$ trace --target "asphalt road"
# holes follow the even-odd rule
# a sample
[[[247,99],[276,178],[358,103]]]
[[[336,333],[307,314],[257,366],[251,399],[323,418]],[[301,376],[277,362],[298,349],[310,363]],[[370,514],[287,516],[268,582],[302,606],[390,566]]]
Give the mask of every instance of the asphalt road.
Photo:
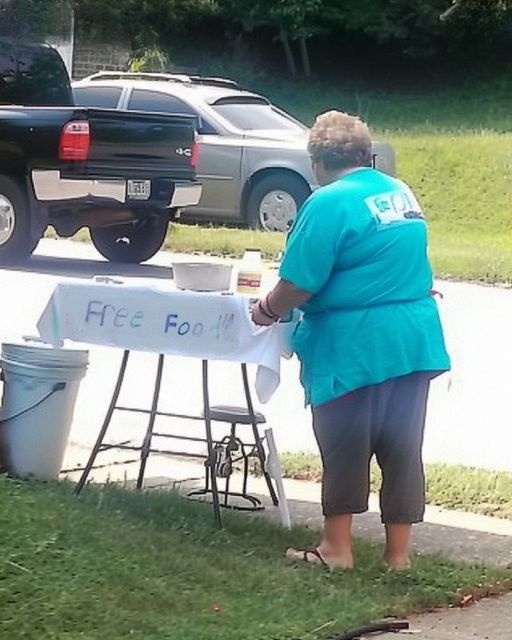
[[[495,469],[512,470],[512,290],[460,283],[438,282],[435,286],[445,294],[440,303],[449,348],[453,361],[453,372],[434,381],[432,386],[424,449],[426,461],[457,463]],[[0,288],[4,302],[0,319],[0,339],[4,342],[35,334],[35,325],[57,283],[64,278],[88,278],[100,274],[158,278],[171,278],[172,253],[162,252],[147,265],[121,268],[104,261],[91,246],[64,240],[43,240],[34,255],[24,265],[0,270]],[[294,360],[283,361],[281,386],[268,404],[262,408],[274,432],[280,451],[317,451],[310,425],[310,413],[303,406],[303,393],[298,381],[298,363]],[[90,346],[90,368],[80,390],[71,435],[71,442],[88,447],[93,442],[109,401],[121,355],[119,350]],[[161,409],[169,411],[201,412],[200,362],[189,358],[167,358]],[[136,354],[124,395],[126,402],[149,406],[156,361],[156,357],[146,354]],[[212,403],[240,403],[243,397],[238,365],[230,363],[213,363],[211,377]],[[112,432],[112,439],[137,437],[143,433],[139,417],[121,413]],[[270,286],[276,274],[270,271],[264,277],[264,286]],[[198,424],[183,422],[178,429],[189,430]]]

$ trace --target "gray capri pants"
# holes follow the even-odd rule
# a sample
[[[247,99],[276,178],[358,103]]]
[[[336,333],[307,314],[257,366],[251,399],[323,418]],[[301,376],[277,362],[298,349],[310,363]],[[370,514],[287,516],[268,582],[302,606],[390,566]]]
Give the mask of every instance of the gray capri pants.
[[[323,514],[327,516],[364,512],[368,510],[370,458],[375,454],[383,476],[380,498],[381,518],[384,523],[415,523],[423,520],[425,504],[425,483],[422,458],[422,449],[427,400],[430,380],[440,372],[417,372],[358,389],[318,406],[313,407],[313,427],[320,450],[324,468],[322,492]]]

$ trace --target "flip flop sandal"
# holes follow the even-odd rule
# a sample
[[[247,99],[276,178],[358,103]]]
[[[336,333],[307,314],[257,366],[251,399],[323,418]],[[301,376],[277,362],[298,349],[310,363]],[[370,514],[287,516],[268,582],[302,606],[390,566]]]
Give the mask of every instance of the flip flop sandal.
[[[309,549],[289,549],[286,554],[287,558],[295,562],[299,562],[307,564],[312,565],[322,566],[330,569],[329,565],[325,561],[320,552],[318,548],[313,548]],[[312,556],[317,559],[315,560],[310,559],[309,556]],[[287,553],[291,550],[291,554]]]

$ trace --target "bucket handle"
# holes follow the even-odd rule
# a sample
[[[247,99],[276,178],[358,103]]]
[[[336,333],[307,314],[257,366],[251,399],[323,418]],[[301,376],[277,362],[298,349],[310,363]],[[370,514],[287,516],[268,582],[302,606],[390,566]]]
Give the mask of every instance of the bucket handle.
[[[14,414],[7,416],[3,415],[0,407],[0,424],[4,423],[19,417],[31,411],[39,406],[47,400],[56,393],[65,389],[67,383],[63,382],[59,382],[54,384],[51,390],[44,396],[32,405]],[[29,364],[24,366],[30,366]]]

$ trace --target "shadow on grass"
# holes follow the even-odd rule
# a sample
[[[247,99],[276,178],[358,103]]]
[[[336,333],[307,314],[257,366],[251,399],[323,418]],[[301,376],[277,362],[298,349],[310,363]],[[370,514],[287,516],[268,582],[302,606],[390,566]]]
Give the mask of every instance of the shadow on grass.
[[[34,255],[22,263],[10,265],[2,265],[0,269],[15,271],[36,273],[88,279],[96,275],[113,275],[146,278],[152,278],[171,279],[173,274],[172,268],[163,266],[117,263],[112,263],[107,261],[86,259],[75,259]]]

